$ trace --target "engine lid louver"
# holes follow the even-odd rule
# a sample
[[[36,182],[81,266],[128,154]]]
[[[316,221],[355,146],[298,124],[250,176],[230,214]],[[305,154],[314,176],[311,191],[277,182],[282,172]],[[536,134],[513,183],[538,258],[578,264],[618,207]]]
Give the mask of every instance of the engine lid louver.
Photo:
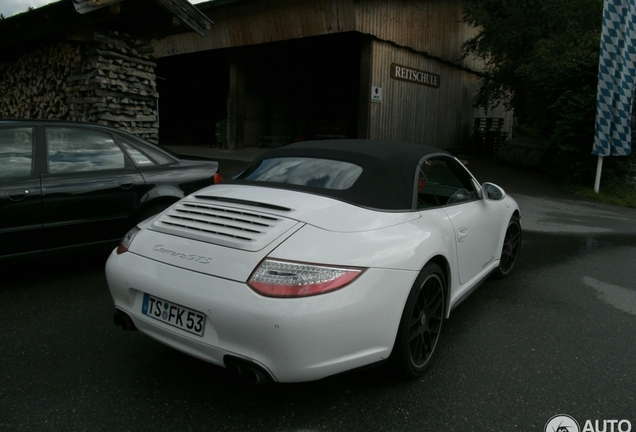
[[[264,212],[256,205],[251,208],[247,202],[234,206],[198,199],[193,200],[182,200],[176,204],[154,221],[149,229],[168,234],[214,244],[250,251],[258,251],[265,247],[281,235],[296,225],[297,221]]]

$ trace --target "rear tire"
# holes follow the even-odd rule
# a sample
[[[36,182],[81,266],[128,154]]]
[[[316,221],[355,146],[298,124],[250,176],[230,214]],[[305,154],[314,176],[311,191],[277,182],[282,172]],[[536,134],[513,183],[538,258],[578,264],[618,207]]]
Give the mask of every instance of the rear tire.
[[[422,375],[430,366],[437,353],[441,334],[445,323],[446,307],[446,279],[443,271],[437,264],[429,262],[421,271],[412,288],[404,308],[390,361],[391,367],[403,376],[413,379]]]
[[[522,234],[519,216],[513,215],[509,222],[504,239],[499,265],[493,275],[498,279],[502,279],[508,276],[512,271],[519,255],[521,247]]]

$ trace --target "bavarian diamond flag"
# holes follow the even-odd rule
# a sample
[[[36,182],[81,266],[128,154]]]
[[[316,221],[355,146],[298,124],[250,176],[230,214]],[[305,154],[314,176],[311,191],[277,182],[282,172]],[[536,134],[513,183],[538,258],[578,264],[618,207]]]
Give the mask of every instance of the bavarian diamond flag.
[[[623,156],[631,154],[631,120],[635,86],[636,68],[636,0],[604,0],[604,6],[599,65],[596,120],[594,144],[592,154],[600,156]]]

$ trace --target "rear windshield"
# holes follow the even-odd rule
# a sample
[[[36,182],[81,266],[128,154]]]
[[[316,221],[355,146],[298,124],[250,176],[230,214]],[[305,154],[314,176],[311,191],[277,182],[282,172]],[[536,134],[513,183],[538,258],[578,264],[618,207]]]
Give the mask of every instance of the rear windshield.
[[[360,166],[347,162],[325,159],[297,157],[268,158],[252,166],[236,177],[236,179],[298,185],[325,189],[342,190],[350,188],[355,182],[363,171]]]

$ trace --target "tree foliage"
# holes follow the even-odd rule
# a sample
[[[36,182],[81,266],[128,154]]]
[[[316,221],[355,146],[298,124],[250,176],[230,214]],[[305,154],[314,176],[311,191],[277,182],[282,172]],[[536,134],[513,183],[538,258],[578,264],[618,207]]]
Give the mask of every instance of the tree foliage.
[[[603,0],[470,0],[464,4],[464,22],[479,29],[477,35],[464,43],[464,54],[476,56],[484,61],[485,69],[476,104],[487,108],[502,104],[514,110],[516,122],[515,133],[550,139],[556,148],[554,162],[560,166],[555,172],[566,173],[570,182],[592,181],[596,162],[591,154],[594,132],[598,67]],[[609,178],[621,178],[629,167],[629,158],[607,158],[614,159],[607,164]]]

